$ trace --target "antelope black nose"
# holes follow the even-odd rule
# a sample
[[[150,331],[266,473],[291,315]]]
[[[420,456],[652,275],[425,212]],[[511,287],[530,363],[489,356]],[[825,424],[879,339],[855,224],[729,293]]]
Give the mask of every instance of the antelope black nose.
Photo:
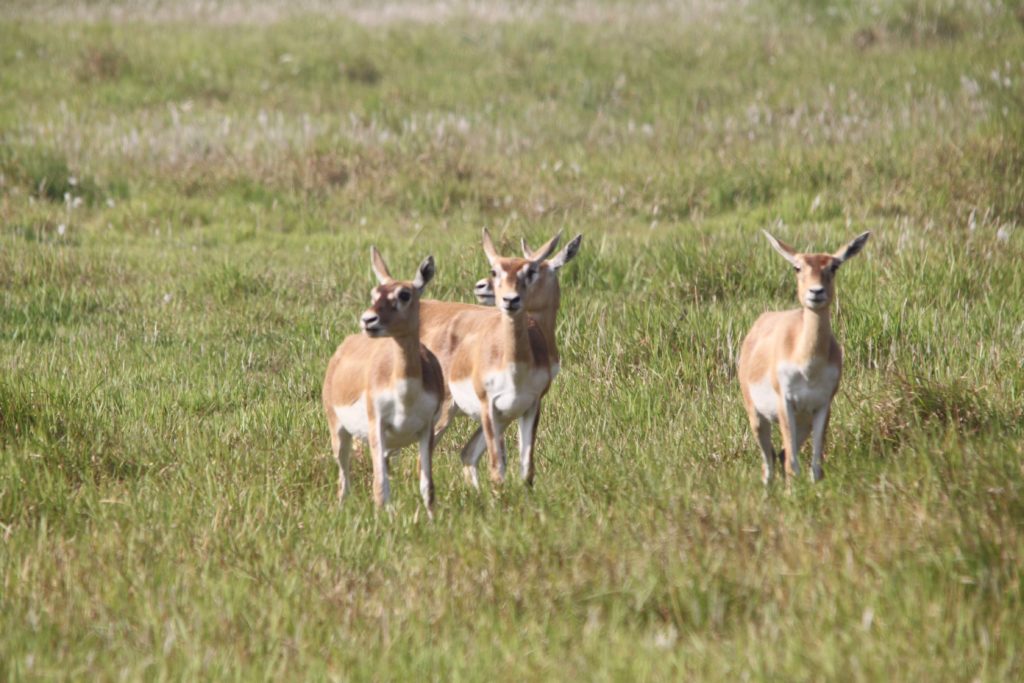
[[[475,285],[475,290],[479,292],[489,290],[490,288],[489,284],[487,280],[481,280]]]
[[[362,324],[367,327],[375,325],[379,322],[379,316],[375,314],[368,314],[370,313],[362,315],[361,320]]]
[[[521,297],[518,295],[504,295],[503,300],[507,306],[514,307],[519,305],[521,301]]]
[[[821,286],[810,287],[808,291],[810,294],[817,297],[825,294],[825,287]]]

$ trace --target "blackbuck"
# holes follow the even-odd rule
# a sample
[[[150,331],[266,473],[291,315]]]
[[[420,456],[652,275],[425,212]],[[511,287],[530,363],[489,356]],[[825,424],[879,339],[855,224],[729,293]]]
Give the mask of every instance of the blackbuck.
[[[521,476],[529,486],[534,478],[533,452],[542,399],[550,385],[554,370],[545,335],[538,324],[529,322],[525,303],[541,282],[541,271],[559,243],[558,235],[530,258],[500,258],[486,229],[483,234],[483,247],[491,267],[496,307],[484,312],[457,312],[446,319],[433,336],[447,361],[448,385],[456,410],[479,421],[481,426],[462,450],[461,456],[467,481],[474,486],[479,486],[477,463],[484,450],[489,453],[491,480],[498,485],[504,481],[506,469],[505,430],[511,422],[518,421],[520,433]]]
[[[492,277],[488,277],[478,282],[474,290],[479,301],[488,303],[487,307],[469,304],[425,300],[421,302],[421,341],[437,355],[447,378],[450,373],[455,352],[466,337],[475,333],[479,326],[492,324],[496,316]],[[578,235],[555,255],[539,262],[536,280],[526,293],[523,305],[531,327],[535,327],[545,336],[553,378],[559,371],[560,359],[555,336],[555,325],[560,306],[559,274],[562,267],[577,255],[582,241],[582,235]],[[440,440],[457,410],[449,393],[434,438]],[[537,254],[552,253],[561,235],[557,235],[539,248]],[[478,449],[483,447],[482,428],[478,428],[469,441]],[[537,257],[523,239],[522,246],[526,259]]]
[[[479,279],[474,287],[474,295],[476,296],[478,304],[485,306],[494,306],[495,302],[493,282],[490,277]]]
[[[763,455],[763,482],[768,485],[773,478],[775,458],[772,441],[772,423],[779,423],[782,439],[782,448],[778,457],[791,477],[798,477],[800,470],[798,454],[809,433],[812,437],[812,477],[815,482],[823,478],[823,451],[832,402],[839,385],[842,367],[842,349],[832,333],[830,317],[832,303],[835,297],[835,275],[841,265],[862,250],[871,233],[865,232],[834,254],[802,254],[765,232],[770,243],[796,270],[800,309],[764,313],[755,323],[743,342],[738,363],[738,376],[749,421]]]
[[[413,281],[395,281],[375,247],[371,249],[371,266],[380,284],[371,291],[372,304],[361,316],[360,321],[364,334],[347,336],[329,361],[323,387],[323,402],[331,436],[332,450],[339,466],[338,499],[343,502],[349,491],[349,458],[353,436],[368,442],[372,460],[374,500],[379,508],[387,505],[389,498],[387,459],[401,448],[415,442],[419,444],[419,467],[420,491],[429,515],[433,512],[434,494],[432,459],[435,427],[445,393],[445,386],[440,364],[432,352],[420,342],[420,300],[423,290],[435,273],[433,258],[428,256],[420,265]]]

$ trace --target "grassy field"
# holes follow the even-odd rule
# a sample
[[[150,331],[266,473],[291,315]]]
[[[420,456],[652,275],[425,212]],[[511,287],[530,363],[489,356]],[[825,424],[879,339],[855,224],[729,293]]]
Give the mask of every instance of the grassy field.
[[[1024,11],[1018,2],[911,0],[622,4],[595,0],[550,5],[321,2],[61,3],[11,0],[0,7],[0,679],[581,679],[586,680],[1021,680],[1024,672]],[[535,243],[558,230],[585,234],[582,252],[562,275],[562,371],[544,407],[536,487],[473,491],[463,484],[456,450],[471,432],[466,421],[451,430],[436,455],[437,520],[419,515],[414,455],[407,450],[393,478],[394,515],[374,514],[368,459],[356,460],[354,494],[340,510],[319,393],[327,359],[369,302],[371,242],[404,277],[430,252],[439,267],[430,295],[464,301],[487,268],[478,239],[486,225],[510,254],[524,234]],[[839,273],[835,329],[847,352],[843,384],[834,407],[824,482],[766,491],[735,378],[740,340],[761,311],[796,306],[793,272],[759,234],[765,226],[799,248],[831,251],[862,230],[874,231],[866,250]]]

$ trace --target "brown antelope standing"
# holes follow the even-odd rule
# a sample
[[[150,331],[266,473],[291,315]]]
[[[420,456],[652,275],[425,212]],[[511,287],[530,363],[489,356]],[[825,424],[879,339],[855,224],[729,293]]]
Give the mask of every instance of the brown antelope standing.
[[[838,388],[842,369],[842,350],[831,330],[830,312],[835,293],[834,278],[839,266],[861,251],[871,233],[864,232],[835,254],[801,254],[765,232],[770,243],[797,271],[799,309],[764,313],[755,323],[743,342],[738,363],[738,377],[750,423],[763,455],[763,480],[766,485],[773,479],[775,457],[771,436],[771,424],[778,421],[782,437],[782,449],[779,455],[791,477],[799,476],[799,450],[810,432],[812,436],[812,476],[814,481],[821,481],[824,444],[833,398]]]
[[[521,476],[530,485],[534,475],[533,451],[542,398],[547,391],[554,373],[548,344],[539,324],[529,322],[524,303],[541,281],[541,272],[547,259],[558,245],[558,236],[549,241],[532,259],[499,257],[486,230],[483,235],[484,250],[491,265],[497,309],[483,311],[451,308],[439,303],[435,313],[442,322],[426,337],[432,337],[441,357],[447,359],[448,385],[456,410],[478,420],[481,426],[462,450],[464,472],[471,485],[478,486],[477,463],[485,448],[489,452],[492,482],[500,483],[504,480],[506,467],[504,431],[512,421],[518,420],[520,431]]]
[[[432,514],[434,498],[432,472],[433,432],[445,393],[443,376],[438,360],[419,340],[421,294],[435,272],[433,257],[422,261],[413,282],[394,281],[377,248],[371,250],[371,264],[380,284],[371,291],[372,304],[362,315],[360,321],[365,334],[347,336],[329,361],[323,387],[323,403],[331,435],[332,449],[339,466],[338,497],[342,502],[349,490],[349,459],[352,436],[368,441],[372,460],[375,502],[379,508],[385,506],[389,498],[387,458],[404,446],[419,442],[420,491],[428,514]]]
[[[421,339],[438,357],[447,378],[455,351],[463,337],[478,324],[478,316],[493,319],[495,302],[493,278],[489,277],[477,282],[474,289],[475,296],[485,307],[459,303],[424,300],[421,304]],[[535,283],[527,290],[523,304],[530,325],[538,328],[545,338],[553,378],[560,371],[560,360],[555,333],[555,327],[560,306],[560,293],[559,274],[562,267],[577,255],[583,236],[579,234],[554,256],[540,262]],[[450,394],[443,409],[435,439],[440,439],[450,423],[454,407]],[[535,254],[522,239],[523,258],[534,259],[537,253],[548,253],[556,247],[560,234],[547,241]],[[479,448],[483,447],[479,428],[469,442]]]

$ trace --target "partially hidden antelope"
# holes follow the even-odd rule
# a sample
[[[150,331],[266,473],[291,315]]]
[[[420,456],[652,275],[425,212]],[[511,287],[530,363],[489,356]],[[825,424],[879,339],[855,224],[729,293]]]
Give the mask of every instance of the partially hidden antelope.
[[[503,258],[498,255],[488,232],[483,230],[483,247],[491,267],[496,306],[488,311],[455,313],[461,321],[451,321],[439,332],[437,341],[446,352],[448,385],[456,410],[481,422],[481,426],[462,450],[461,456],[467,481],[475,487],[479,485],[477,469],[478,460],[486,448],[489,455],[491,480],[498,485],[504,481],[506,469],[505,430],[514,421],[519,421],[521,478],[529,485],[534,477],[533,451],[542,400],[555,373],[546,337],[539,325],[531,322],[526,313],[525,302],[540,283],[542,267],[557,247],[559,235],[552,239],[531,258]],[[457,330],[458,338],[449,346],[443,336],[445,330]]]
[[[371,250],[371,266],[380,284],[371,291],[372,305],[361,315],[360,322],[364,334],[347,336],[329,361],[323,386],[323,404],[330,430],[332,450],[339,466],[338,499],[343,502],[349,491],[349,458],[353,436],[368,442],[372,460],[374,500],[378,507],[386,506],[389,500],[388,459],[404,446],[418,442],[420,491],[428,513],[432,516],[434,500],[432,461],[435,428],[445,391],[441,366],[432,352],[420,342],[420,299],[425,287],[435,274],[433,257],[427,257],[420,265],[413,281],[396,281],[378,251],[374,246]]]
[[[738,366],[738,376],[749,421],[763,455],[763,480],[766,485],[772,481],[776,456],[772,444],[772,423],[779,423],[782,439],[782,448],[778,455],[788,475],[795,478],[800,472],[798,453],[808,435],[812,436],[812,479],[817,482],[823,478],[823,451],[832,402],[839,385],[842,368],[842,349],[832,333],[830,316],[832,303],[835,297],[835,274],[843,263],[860,252],[871,234],[864,232],[834,254],[797,252],[765,231],[766,236],[773,248],[794,267],[797,277],[799,309],[764,313],[759,317],[742,343]]]

